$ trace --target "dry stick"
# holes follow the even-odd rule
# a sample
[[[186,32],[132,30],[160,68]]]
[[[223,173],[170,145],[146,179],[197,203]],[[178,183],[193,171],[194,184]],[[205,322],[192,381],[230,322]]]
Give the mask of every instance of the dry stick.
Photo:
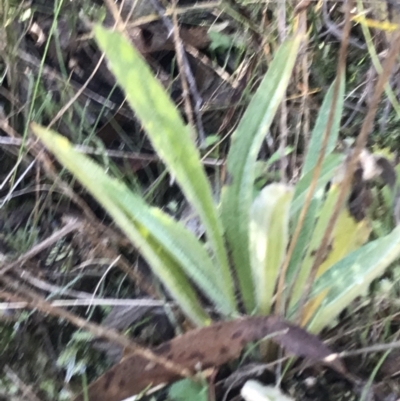
[[[137,27],[148,24],[155,21],[159,21],[163,16],[172,16],[174,9],[174,7],[167,7],[162,15],[158,15],[152,14],[137,18],[133,21],[128,23],[127,25],[127,29]],[[191,4],[187,6],[184,6],[176,8],[177,15],[184,14],[198,10],[205,10],[217,8],[221,5],[221,1],[209,1],[207,3],[201,2],[197,4]]]
[[[68,289],[68,286],[64,286],[64,287],[52,284],[44,280],[40,279],[34,275],[29,272],[30,263],[27,268],[23,269],[19,267],[16,267],[14,272],[23,280],[38,289],[47,292],[52,297],[56,294],[60,295],[74,298],[78,300],[86,300],[92,297],[91,293],[84,292]],[[2,309],[1,304],[0,309]],[[58,304],[54,306],[59,306]]]
[[[105,0],[103,1],[107,4],[106,5],[113,17],[115,22],[114,28],[116,28],[121,33],[126,35],[125,28],[126,28],[127,20],[124,24],[121,17],[120,10],[122,10],[122,8],[124,1],[121,4],[121,6],[119,10],[116,4],[113,0]]]
[[[40,296],[26,287],[5,276],[0,276],[0,282],[14,290],[13,294],[8,293],[6,297],[7,301],[20,302],[27,302],[29,308],[38,310],[42,312],[68,321],[79,328],[88,331],[96,337],[105,339],[115,343],[125,348],[130,351],[135,353],[150,361],[163,366],[167,369],[183,377],[191,377],[192,375],[189,369],[180,366],[163,357],[157,355],[149,349],[143,347],[113,329],[105,328],[101,326],[87,321],[67,311],[57,307],[52,306]],[[0,291],[0,298],[4,295]]]
[[[133,14],[135,11],[137,7],[140,0],[135,0],[131,1],[130,9],[125,19],[125,22],[124,25],[126,29],[128,22],[132,18]],[[121,8],[122,10],[122,5]]]
[[[280,106],[280,137],[279,152],[280,162],[281,178],[281,182],[286,183],[287,181],[287,172],[288,160],[284,153],[287,145],[288,131],[287,121],[288,117],[286,91]],[[279,42],[281,43],[285,40],[287,27],[286,26],[286,2],[282,1],[278,6],[278,28]]]
[[[184,47],[187,53],[207,67],[212,70],[224,81],[228,84],[234,89],[236,89],[238,85],[238,80],[235,79],[221,67],[204,54],[199,51],[196,47],[191,45],[188,43],[184,43]]]
[[[182,41],[179,35],[179,29],[177,19],[177,13],[173,10],[174,25],[165,14],[165,9],[160,5],[159,0],[150,0],[153,6],[161,18],[169,33],[174,35],[174,41],[179,69],[181,77],[183,89],[183,96],[185,100],[185,109],[190,124],[193,125],[190,119],[192,108],[186,110],[187,107],[186,102],[190,101],[189,94],[193,101],[193,112],[195,117],[198,139],[201,145],[205,140],[205,136],[201,113],[201,106],[203,105],[203,101],[198,91],[195,79],[192,72]],[[176,1],[173,6],[176,7]]]
[[[393,37],[387,58],[384,64],[382,73],[379,77],[373,96],[370,103],[368,112],[358,135],[353,153],[347,165],[346,173],[341,185],[336,204],[327,226],[319,248],[316,254],[309,278],[299,303],[299,317],[303,318],[305,311],[302,310],[309,295],[319,267],[323,260],[327,248],[336,222],[352,182],[353,177],[359,157],[366,144],[369,132],[371,131],[376,113],[382,93],[393,68],[400,50],[400,30],[398,30]]]
[[[170,304],[163,301],[155,301],[148,299],[125,299],[101,298],[91,299],[91,294],[87,294],[84,299],[56,299],[48,302],[51,307],[76,307],[99,306],[119,306],[138,309],[143,307],[148,308],[163,307]],[[29,303],[27,302],[2,302],[0,305],[0,311],[23,309],[27,307]],[[0,298],[5,299],[11,299],[13,294],[4,290],[0,290]]]
[[[309,190],[307,194],[306,201],[307,210],[304,212],[304,206],[299,218],[299,223],[296,228],[296,235],[297,233],[296,242],[298,238],[309,206],[311,202],[318,179],[324,158],[333,123],[334,116],[338,99],[341,77],[344,79],[346,64],[346,60],[350,34],[351,26],[351,10],[353,6],[353,0],[348,0],[347,3],[345,17],[345,25],[344,25],[338,64],[331,109],[329,113],[327,125],[317,163]],[[297,309],[300,316],[302,313],[302,299],[300,299],[299,306]],[[291,252],[286,263],[289,264],[292,253]],[[294,243],[293,249],[290,249],[293,253],[295,245]],[[309,280],[306,285],[309,283]]]
[[[286,273],[293,253],[306,217],[311,201],[315,191],[322,166],[333,123],[335,106],[337,102],[340,84],[339,75],[340,77],[340,71],[344,71],[344,67],[339,67],[346,62],[345,61],[347,50],[347,43],[342,42],[338,67],[338,76],[335,83],[332,103],[332,107],[328,116],[327,127],[322,141],[321,148],[313,174],[311,183],[305,199],[303,207],[300,213],[298,221],[291,242],[281,269],[278,285],[275,308],[275,313],[284,315],[285,303],[282,299],[284,289]],[[307,27],[306,22],[305,11],[301,11],[298,16],[298,31],[304,35]],[[350,31],[350,20],[349,18],[347,30]]]
[[[338,358],[343,358],[350,357],[362,354],[381,352],[387,351],[388,350],[399,349],[400,347],[400,341],[395,341],[390,343],[384,344],[377,344],[355,350],[349,351],[345,351],[337,353]],[[400,371],[400,366],[399,369]]]
[[[95,155],[106,156],[110,158],[125,159],[144,162],[148,163],[155,162],[159,162],[160,158],[155,154],[145,154],[138,152],[134,152],[124,151],[109,149],[98,149],[91,147],[83,145],[74,145],[73,148],[77,151],[84,154],[91,155]],[[20,146],[23,142],[21,138],[11,138],[3,136],[0,136],[0,146]],[[226,161],[223,159],[210,158],[203,156],[201,160],[204,166],[208,166],[212,167],[217,166],[222,166]],[[27,145],[34,143],[31,140],[27,139],[24,143]],[[0,129],[2,129],[2,123],[0,120]],[[207,154],[213,153],[209,151]],[[8,126],[4,125],[6,127]]]
[[[179,27],[177,15],[175,11],[176,5],[176,0],[173,3],[173,12],[172,17],[173,25],[172,30],[176,56],[182,88],[182,95],[184,102],[184,106],[186,115],[188,120],[191,133],[192,140],[196,143],[196,137],[194,115],[190,97],[190,91],[188,83],[188,79],[185,73],[184,62],[184,50],[182,45],[182,41],[179,34]],[[163,17],[163,21],[167,20],[167,17]],[[164,22],[167,27],[169,25]]]
[[[309,83],[308,60],[308,50],[305,45],[301,59],[302,81],[302,86],[303,94],[300,107],[302,112],[300,113],[303,117],[303,135],[306,146],[308,146],[310,138],[310,109],[308,104],[309,90]],[[299,23],[304,24],[306,29],[307,20],[307,16],[306,12],[302,12],[299,17]],[[292,172],[295,168],[296,159],[295,154],[293,154],[292,161]],[[306,0],[304,5],[309,1]],[[300,129],[299,131],[299,137],[300,135]],[[301,119],[300,122],[301,125]]]
[[[322,9],[323,20],[328,31],[329,32],[339,40],[343,40],[343,37],[346,35],[345,31],[345,27],[342,32],[335,23],[330,19],[328,9],[327,0],[323,0]],[[362,50],[366,50],[367,46],[361,42],[357,39],[349,36],[351,35],[349,34],[348,38],[345,39],[348,40],[350,44]]]

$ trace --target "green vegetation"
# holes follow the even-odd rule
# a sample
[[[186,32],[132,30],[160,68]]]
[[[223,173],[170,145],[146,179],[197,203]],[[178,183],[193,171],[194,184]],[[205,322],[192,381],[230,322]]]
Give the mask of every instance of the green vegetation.
[[[307,193],[303,180],[315,169],[331,106],[336,109],[328,147],[324,157],[325,163],[332,154],[335,146],[343,104],[344,80],[341,76],[339,101],[333,106],[333,90],[329,91],[319,114],[302,171],[303,177],[294,189],[284,184],[268,184],[254,199],[255,165],[264,134],[268,129],[285,92],[301,40],[300,34],[286,41],[277,52],[271,65],[233,135],[227,162],[227,178],[222,190],[220,207],[213,203],[213,195],[200,161],[200,157],[186,127],[175,107],[138,53],[120,34],[97,27],[95,33],[100,46],[108,57],[110,67],[147,132],[156,150],[196,211],[204,225],[208,241],[204,243],[196,239],[192,233],[159,209],[149,207],[122,183],[111,178],[85,156],[75,151],[66,139],[44,128],[34,125],[32,129],[65,167],[70,170],[103,206],[140,251],[154,271],[191,320],[201,326],[211,321],[205,309],[198,300],[189,278],[205,293],[222,315],[232,317],[240,313],[240,299],[248,313],[268,314],[271,310],[274,296],[289,240],[289,221],[295,222],[302,206],[298,199],[303,189]],[[381,275],[400,253],[400,229],[395,229],[389,234],[360,247],[366,238],[344,250],[336,248],[333,235],[334,249],[320,268],[321,274],[312,286],[310,297],[319,299],[317,305],[312,301],[305,321],[311,330],[319,332],[356,298],[364,293],[372,281]],[[289,317],[298,315],[297,306],[313,264],[313,254],[318,247],[337,201],[338,189],[333,186],[326,197],[316,190],[312,200],[314,217],[303,234],[311,242],[302,244],[307,253],[298,253],[288,272],[289,277],[297,277],[292,292],[285,295],[289,298]],[[351,218],[338,220],[338,228],[357,235],[357,230]],[[235,301],[232,273],[237,275],[241,297]],[[320,188],[335,174],[333,169],[318,183]],[[229,250],[232,256],[232,266],[227,265]],[[290,206],[297,203],[300,207],[293,211]],[[286,286],[291,286],[291,282],[286,279]]]
[[[339,48],[347,38],[343,34],[344,9],[332,1],[313,2],[303,11],[273,2],[179,0],[177,10],[164,0],[165,16],[144,0],[125,3],[119,13],[129,20],[126,27],[116,26],[110,5],[97,0],[55,1],[40,0],[24,1],[0,0],[0,166],[0,297],[0,360],[8,361],[0,370],[0,399],[20,400],[28,384],[31,399],[65,400],[88,386],[124,353],[106,343],[107,359],[97,339],[71,317],[98,324],[109,334],[114,329],[143,345],[155,346],[193,328],[250,315],[277,314],[331,341],[332,349],[344,351],[397,340],[399,327],[394,316],[398,311],[400,237],[398,136],[399,118],[397,63],[392,77],[382,71],[392,44],[398,9],[354,0],[358,11],[354,11],[345,71],[337,67]],[[387,82],[352,181],[341,199],[349,165],[379,77],[384,76]],[[371,383],[385,383],[386,353],[355,357],[356,374],[368,381],[356,399],[368,399]],[[167,388],[169,400],[207,399],[211,381],[199,374],[198,381],[183,380]],[[275,361],[274,350],[266,350],[263,343],[250,346],[240,359],[221,370],[222,380],[245,369],[248,362]],[[124,303],[149,302],[148,296],[164,305],[156,311],[140,306],[133,321],[108,323]],[[298,387],[304,378],[290,363],[274,377],[285,389]],[[189,62],[183,67],[177,49],[180,39]],[[63,233],[71,218],[79,221],[79,227]],[[193,83],[187,75],[187,65],[193,72]],[[97,63],[104,51],[105,62]]]

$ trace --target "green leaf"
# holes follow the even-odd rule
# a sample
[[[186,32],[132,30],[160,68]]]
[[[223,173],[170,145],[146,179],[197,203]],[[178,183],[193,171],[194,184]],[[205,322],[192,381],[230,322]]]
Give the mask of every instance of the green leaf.
[[[107,176],[101,168],[87,157],[74,150],[68,140],[53,132],[32,123],[32,128],[35,134],[43,141],[46,146],[68,170],[72,172],[82,184],[98,201],[106,210],[139,250],[157,275],[181,306],[185,313],[195,322],[200,325],[206,324],[209,320],[199,303],[192,287],[182,270],[195,281],[223,313],[228,314],[234,311],[228,301],[224,296],[220,283],[216,278],[212,261],[203,247],[194,235],[159,209],[149,207],[140,197],[134,194],[121,182]]]
[[[139,225],[135,226],[131,224],[131,227],[126,227],[124,230],[133,243],[142,243],[140,250],[142,254],[154,272],[165,286],[187,316],[198,326],[204,326],[212,323],[210,318],[198,301],[197,296],[183,270],[179,265],[178,261],[170,254],[166,248],[152,237],[145,228]],[[137,240],[137,237],[144,233],[143,241]]]
[[[171,386],[168,392],[168,399],[172,401],[188,401],[186,400],[195,401],[207,401],[208,397],[208,387],[189,379],[183,379],[171,385]]]
[[[223,239],[223,230],[213,198],[211,188],[200,160],[200,155],[193,142],[188,128],[184,123],[177,109],[137,50],[130,45],[129,41],[116,31],[109,31],[100,26],[95,26],[94,31],[96,40],[107,58],[109,67],[115,76],[119,84],[126,94],[127,100],[144,127],[158,155],[165,163],[170,173],[175,177],[187,199],[195,209],[204,225],[209,242],[217,260],[216,271],[224,285],[220,287],[233,310],[235,306],[233,283]]]
[[[209,48],[210,51],[219,51],[221,52],[226,51],[230,49],[235,45],[234,41],[232,37],[226,34],[211,30],[207,33],[211,41]]]
[[[320,331],[335,319],[340,313],[345,308],[357,297],[366,293],[371,282],[382,275],[388,266],[400,256],[400,225],[389,234],[389,235],[371,242],[354,251],[333,266],[320,276],[314,283],[310,298],[314,297],[326,290],[328,292],[317,313],[308,328],[311,331],[316,333]]]
[[[302,177],[309,172],[313,170],[317,162],[321,148],[323,137],[325,133],[329,116],[332,106],[335,82],[335,80],[326,94],[318,115],[310,140],[302,171]],[[344,101],[344,97],[345,85],[344,74],[340,74],[340,83],[338,96],[333,121],[325,154],[325,157],[332,153],[336,146],[339,133]]]
[[[269,185],[264,188],[254,201],[251,208],[250,227],[250,243],[251,265],[255,290],[257,309],[258,313],[266,315],[270,312],[273,296],[280,268],[283,261],[288,242],[289,236],[288,232],[290,203],[293,193],[292,189],[289,185],[275,183]]]
[[[265,76],[232,137],[231,147],[227,161],[227,179],[222,191],[222,216],[227,238],[236,270],[242,297],[247,311],[251,312],[254,308],[254,288],[249,270],[250,266],[249,241],[249,222],[255,176],[255,168],[257,156],[263,140],[272,122],[276,112],[285,94],[302,38],[298,36],[283,43],[277,52]]]

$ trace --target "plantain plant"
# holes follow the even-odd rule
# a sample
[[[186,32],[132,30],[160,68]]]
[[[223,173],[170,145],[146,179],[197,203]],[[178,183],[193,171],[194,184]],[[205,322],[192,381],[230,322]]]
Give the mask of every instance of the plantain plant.
[[[227,161],[227,173],[219,202],[215,202],[199,153],[179,112],[138,52],[123,35],[97,26],[94,31],[95,37],[128,101],[147,133],[155,150],[179,185],[183,193],[198,215],[206,231],[206,242],[200,240],[180,223],[159,209],[149,205],[122,182],[107,175],[99,165],[75,150],[67,139],[43,127],[32,123],[32,130],[56,157],[102,205],[139,251],[187,316],[198,326],[210,324],[211,318],[197,295],[197,289],[205,295],[224,319],[234,318],[244,311],[248,314],[269,314],[273,305],[275,293],[289,241],[296,225],[308,191],[321,147],[330,109],[334,106],[334,117],[320,175],[298,240],[285,275],[286,316],[292,320],[298,312],[301,295],[312,265],[314,254],[324,233],[337,198],[338,185],[332,185],[327,193],[325,189],[345,155],[334,153],[343,106],[345,76],[339,76],[339,94],[335,102],[333,86],[327,92],[314,128],[299,180],[295,186],[274,182],[255,192],[256,164],[261,144],[285,95],[302,37],[295,35],[280,46],[267,72],[233,135]],[[396,228],[389,234],[366,244],[369,233],[366,219],[356,223],[344,206],[332,235],[333,250],[319,268],[303,316],[303,325],[315,333],[322,329],[357,297],[365,292],[372,280],[380,276],[400,253],[400,228]]]

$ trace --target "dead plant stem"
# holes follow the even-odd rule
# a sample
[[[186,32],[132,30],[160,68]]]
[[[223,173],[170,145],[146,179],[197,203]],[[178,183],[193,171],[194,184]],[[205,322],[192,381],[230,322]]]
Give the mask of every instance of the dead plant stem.
[[[327,248],[336,222],[349,191],[360,154],[366,145],[367,140],[373,126],[373,123],[381,97],[394,66],[398,55],[400,51],[400,29],[394,35],[390,45],[388,54],[383,66],[383,70],[378,79],[373,96],[370,103],[368,111],[356,141],[354,150],[350,159],[347,164],[346,173],[340,187],[337,202],[330,218],[326,229],[315,257],[307,283],[300,300],[298,310],[301,317],[304,314],[303,307],[309,295],[319,267],[323,260]],[[348,10],[350,9],[348,4]]]

